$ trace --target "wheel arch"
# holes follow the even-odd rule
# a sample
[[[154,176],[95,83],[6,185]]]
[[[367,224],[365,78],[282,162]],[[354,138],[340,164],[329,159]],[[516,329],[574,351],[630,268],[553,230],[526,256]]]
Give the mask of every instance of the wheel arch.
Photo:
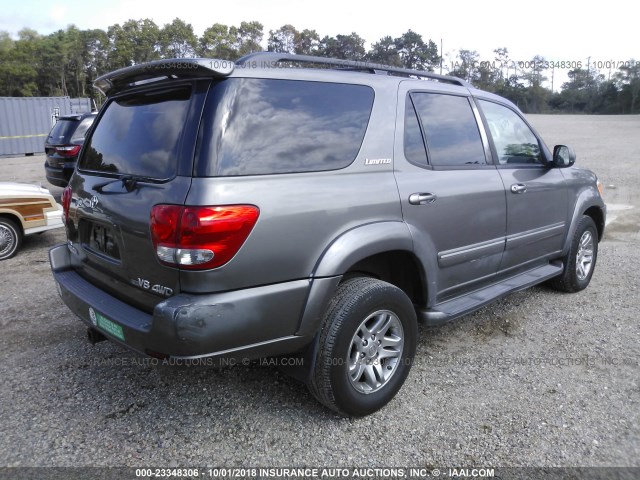
[[[17,225],[20,230],[20,234],[24,235],[24,229],[25,231],[24,223],[24,219],[17,212],[10,210],[4,209],[0,209],[0,218],[5,218],[12,221]]]
[[[602,208],[598,206],[590,206],[583,214],[588,216],[592,218],[596,226],[598,234],[598,241],[601,241],[604,234],[605,222],[605,214]]]
[[[583,190],[579,195],[576,201],[571,218],[571,222],[566,234],[562,252],[563,256],[567,254],[570,248],[572,238],[576,230],[578,224],[583,215],[587,215],[592,218],[596,226],[598,233],[598,242],[603,238],[606,220],[606,206],[597,191],[596,187],[590,187]]]
[[[325,250],[314,267],[312,277],[317,278],[344,275],[350,267],[363,260],[374,255],[390,251],[413,251],[413,241],[407,225],[401,221],[384,221],[364,225],[348,230],[337,237]]]
[[[385,251],[365,258],[350,267],[343,276],[342,281],[358,276],[369,276],[389,283],[403,290],[412,302],[417,305],[426,305],[426,276],[424,270],[413,252],[402,250]]]
[[[300,322],[297,334],[312,336],[316,334],[325,312],[339,284],[346,278],[352,278],[356,276],[371,276],[388,282],[403,290],[412,301],[423,301],[425,293],[425,275],[419,261],[413,252],[413,240],[407,225],[400,221],[386,221],[368,224],[350,230],[337,237],[327,248],[315,266],[310,289]],[[416,280],[420,282],[419,286],[412,285]],[[406,267],[406,272],[401,272]]]

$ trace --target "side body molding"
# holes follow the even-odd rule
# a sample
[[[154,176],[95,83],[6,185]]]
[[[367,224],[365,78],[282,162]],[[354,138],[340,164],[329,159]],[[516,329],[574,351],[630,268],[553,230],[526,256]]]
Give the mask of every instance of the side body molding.
[[[362,260],[373,255],[391,251],[413,251],[413,241],[408,227],[403,221],[382,221],[368,224],[354,228],[345,232],[334,240],[324,252],[316,265],[312,274],[312,283],[298,330],[297,335],[311,335],[316,331],[336,288],[345,272],[353,265]]]

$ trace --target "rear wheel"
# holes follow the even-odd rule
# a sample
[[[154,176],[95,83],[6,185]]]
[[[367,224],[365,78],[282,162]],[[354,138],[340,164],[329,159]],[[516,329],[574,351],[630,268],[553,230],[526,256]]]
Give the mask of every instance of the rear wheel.
[[[412,303],[403,291],[392,285],[376,279],[360,277],[347,280],[339,286],[324,319],[314,369],[308,386],[313,395],[326,406],[344,415],[351,416],[362,416],[372,413],[386,405],[400,389],[409,372],[416,350],[417,325],[415,312]]]
[[[18,250],[22,242],[22,231],[14,221],[4,217],[0,217],[0,260],[11,258]]]
[[[598,250],[598,233],[594,222],[592,218],[586,215],[581,218],[574,234],[569,252],[563,260],[565,266],[562,275],[551,280],[550,285],[554,288],[561,291],[572,293],[585,289],[589,284],[595,268]]]

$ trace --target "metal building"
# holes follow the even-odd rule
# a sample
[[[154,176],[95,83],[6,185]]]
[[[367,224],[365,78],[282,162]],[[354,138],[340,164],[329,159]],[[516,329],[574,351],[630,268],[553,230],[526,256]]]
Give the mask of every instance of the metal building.
[[[90,98],[50,97],[0,97],[0,156],[40,153],[44,152],[44,143],[49,132],[59,116],[91,111]]]

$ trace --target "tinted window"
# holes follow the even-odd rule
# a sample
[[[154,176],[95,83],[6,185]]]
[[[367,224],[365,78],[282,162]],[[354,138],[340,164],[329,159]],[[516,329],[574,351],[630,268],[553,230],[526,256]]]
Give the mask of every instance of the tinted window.
[[[63,120],[61,119],[56,122],[51,131],[48,137],[47,141],[56,144],[66,143],[69,139],[71,135],[78,125],[79,122],[75,120]]]
[[[536,137],[527,125],[515,112],[508,108],[492,102],[480,100],[479,104],[484,114],[497,152],[499,164],[542,164],[540,147]]]
[[[250,175],[318,171],[344,168],[353,162],[361,146],[370,116],[374,95],[368,86],[282,80],[250,79],[229,79],[215,85],[209,94],[205,111],[205,121],[201,133],[201,160],[197,170],[199,175],[212,176]]]
[[[430,165],[462,165],[485,164],[486,162],[483,146],[477,124],[470,103],[466,97],[431,93],[412,93],[411,97],[418,113],[425,133],[429,161]]]
[[[116,99],[109,104],[94,131],[84,154],[79,163],[79,168],[94,171],[130,174],[159,179],[171,178],[176,172],[181,135],[189,107],[190,88],[183,88],[160,92],[152,92]]]
[[[407,97],[405,113],[404,140],[404,147],[405,157],[411,162],[423,167],[428,164],[425,145],[421,129],[418,120],[416,112],[410,97]]]

